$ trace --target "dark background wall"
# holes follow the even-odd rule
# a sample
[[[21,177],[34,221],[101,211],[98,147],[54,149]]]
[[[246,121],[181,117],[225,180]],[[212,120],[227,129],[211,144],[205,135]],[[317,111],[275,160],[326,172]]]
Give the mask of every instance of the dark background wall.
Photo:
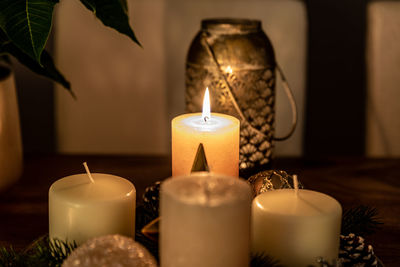
[[[362,155],[365,151],[365,99],[366,95],[365,80],[365,48],[366,16],[366,1],[360,0],[307,0],[309,20],[309,34],[307,92],[306,117],[304,151],[306,156],[339,155]]]
[[[362,155],[365,151],[365,40],[366,14],[366,1],[360,0],[307,0],[309,32],[307,91],[306,96],[306,118],[304,148],[305,155],[309,157],[336,155]],[[37,76],[18,64],[15,64],[24,150],[26,155],[34,153],[54,153],[56,149],[56,143],[54,108],[54,94],[52,82]],[[50,37],[48,49],[52,50],[52,36]]]
[[[54,95],[53,82],[47,79],[35,74],[15,60],[13,60],[13,65],[15,73],[20,115],[24,154],[26,155],[33,154],[50,154],[56,152],[55,116],[54,111]],[[53,34],[49,38],[46,49],[51,53],[53,49]]]
[[[20,112],[21,127],[24,153],[25,155],[41,153],[49,154],[50,153],[54,153],[56,149],[54,110],[54,92],[52,82],[44,78],[41,78],[36,75],[32,74],[29,70],[22,66],[14,63],[14,68],[17,78],[16,82]]]

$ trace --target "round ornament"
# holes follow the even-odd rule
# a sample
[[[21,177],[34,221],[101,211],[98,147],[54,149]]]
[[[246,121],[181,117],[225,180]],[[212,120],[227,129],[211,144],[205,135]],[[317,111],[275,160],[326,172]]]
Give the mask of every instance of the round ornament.
[[[293,176],[284,171],[280,170],[268,170],[266,171],[262,171],[250,177],[248,181],[252,187],[253,191],[253,197],[265,192],[272,190],[279,189],[290,189],[294,188],[293,181]],[[302,189],[303,185],[299,182],[299,188]]]
[[[156,259],[140,244],[134,241],[133,239],[119,235],[107,235],[89,240],[74,250],[63,263],[61,267],[96,267],[100,266],[117,267],[126,267],[130,266],[141,267],[157,267]]]

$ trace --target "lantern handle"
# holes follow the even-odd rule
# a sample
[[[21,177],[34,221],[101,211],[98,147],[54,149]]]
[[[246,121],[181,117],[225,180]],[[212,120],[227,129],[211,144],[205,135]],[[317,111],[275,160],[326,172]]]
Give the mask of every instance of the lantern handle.
[[[290,131],[285,135],[281,137],[274,137],[273,139],[277,141],[282,141],[288,139],[294,132],[296,128],[298,116],[297,112],[297,108],[293,93],[279,64],[277,62],[276,66],[277,72],[278,72],[280,76],[282,81],[282,85],[284,88],[286,94],[290,103],[292,114],[292,123]]]
[[[226,86],[229,97],[242,122],[248,125],[250,129],[263,136],[266,138],[267,136],[262,132],[256,128],[252,126],[250,122],[246,119],[232,92],[233,91],[229,82],[222,69],[212,48],[207,39],[208,37],[206,32],[202,30],[202,40],[207,51],[207,52],[212,59],[216,67]],[[295,100],[293,94],[287,81],[281,69],[277,63],[276,67],[281,77],[282,83],[291,105],[292,111],[292,126],[288,134],[281,137],[273,137],[273,140],[282,141],[288,139],[293,133],[296,127],[297,123],[297,110]]]

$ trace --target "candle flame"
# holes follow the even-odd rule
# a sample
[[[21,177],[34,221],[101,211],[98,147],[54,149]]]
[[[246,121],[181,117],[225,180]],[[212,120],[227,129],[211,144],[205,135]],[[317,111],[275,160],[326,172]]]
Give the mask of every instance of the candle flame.
[[[206,122],[211,118],[210,107],[210,100],[208,87],[207,87],[205,92],[203,102],[202,119]]]
[[[226,68],[226,72],[230,74],[234,73],[233,72],[232,68],[230,67],[232,66],[227,66]]]

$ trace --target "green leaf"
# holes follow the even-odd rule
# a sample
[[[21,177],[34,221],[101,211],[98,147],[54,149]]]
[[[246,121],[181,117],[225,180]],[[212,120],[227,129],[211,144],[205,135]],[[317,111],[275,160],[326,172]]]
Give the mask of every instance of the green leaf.
[[[44,49],[41,55],[41,60],[42,64],[41,65],[35,60],[30,57],[22,51],[8,39],[4,32],[0,30],[0,55],[5,53],[9,54],[13,56],[21,63],[37,74],[47,77],[61,84],[73,94],[71,90],[70,84],[64,77],[57,69],[54,64],[53,60],[50,54]]]
[[[57,1],[53,0],[0,0],[0,27],[6,34],[11,41],[22,51],[41,64],[41,54],[47,41],[51,27],[53,10]]]
[[[80,0],[84,6],[90,10],[102,21],[104,25],[108,26],[129,37],[136,43],[141,46],[140,42],[139,42],[129,24],[129,20],[127,4],[126,0]]]

